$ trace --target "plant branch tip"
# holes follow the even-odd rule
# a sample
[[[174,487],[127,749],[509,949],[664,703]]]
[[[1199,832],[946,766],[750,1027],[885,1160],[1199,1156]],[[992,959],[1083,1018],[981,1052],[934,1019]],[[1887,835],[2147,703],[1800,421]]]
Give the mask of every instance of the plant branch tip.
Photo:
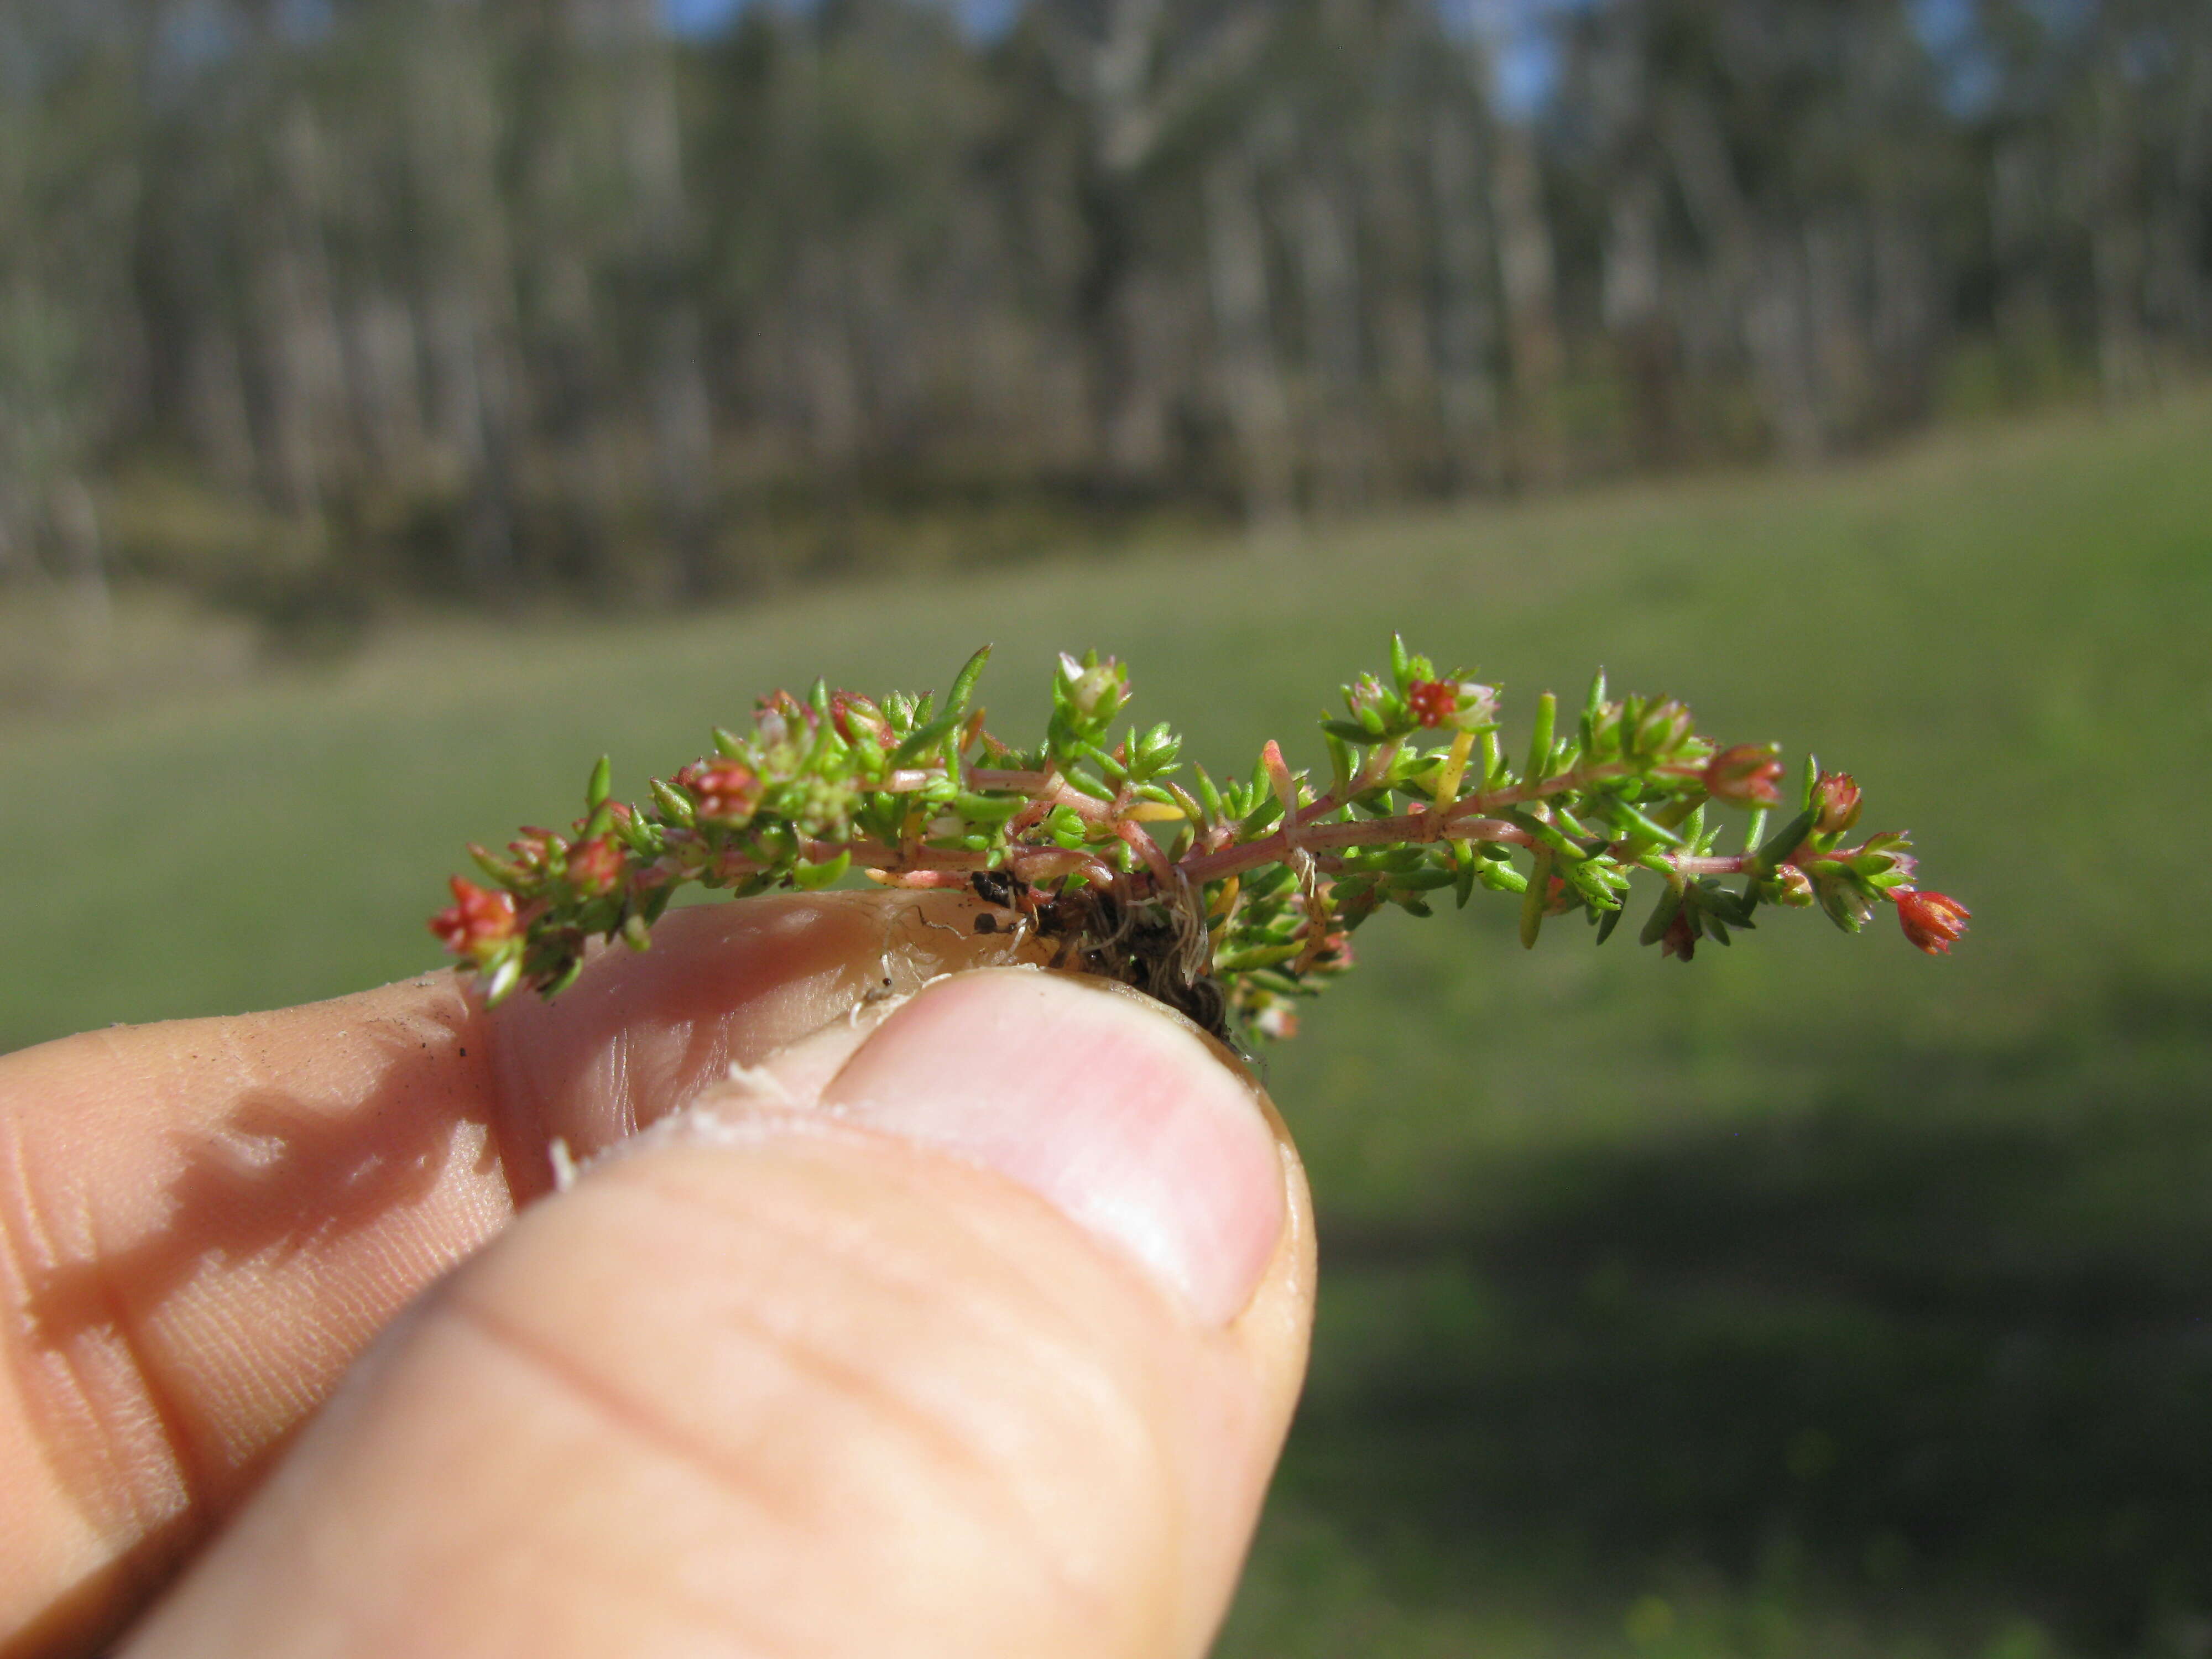
[[[1579,913],[1605,942],[1640,876],[1657,884],[1640,942],[1687,962],[1702,939],[1725,945],[1764,907],[1818,908],[1844,932],[1860,932],[1878,902],[1894,903],[1907,941],[1929,955],[1948,954],[1971,914],[1948,896],[1921,890],[1906,836],[1890,832],[1845,845],[1862,813],[1858,783],[1808,760],[1801,811],[1770,833],[1784,768],[1774,744],[1719,744],[1698,734],[1689,708],[1674,697],[1609,696],[1601,672],[1577,717],[1564,721],[1551,693],[1540,698],[1525,764],[1516,771],[1501,752],[1498,688],[1418,655],[1394,637],[1390,668],[1340,688],[1347,718],[1325,718],[1326,787],[1267,741],[1246,781],[1218,783],[1200,768],[1181,781],[1182,740],[1167,723],[1114,730],[1132,697],[1127,668],[1114,657],[1059,655],[1042,740],[1024,748],[993,735],[973,697],[989,647],[969,658],[943,701],[896,692],[878,699],[817,684],[804,699],[782,690],[758,700],[748,730],[716,729],[713,752],[649,782],[646,803],[615,801],[607,757],[592,766],[570,831],[526,828],[502,854],[468,848],[488,887],[457,876],[430,928],[495,1004],[524,985],[551,996],[575,980],[594,937],[647,949],[651,928],[681,888],[820,890],[854,875],[890,888],[965,890],[981,903],[975,930],[1036,945],[1050,963],[1135,985],[1224,1036],[1286,1037],[1297,1028],[1293,1007],[1351,967],[1351,933],[1386,908],[1425,916],[1445,889],[1462,908],[1478,888],[1520,898],[1522,941],[1534,948],[1547,920]],[[1740,854],[1720,853],[1707,806],[1749,808]]]

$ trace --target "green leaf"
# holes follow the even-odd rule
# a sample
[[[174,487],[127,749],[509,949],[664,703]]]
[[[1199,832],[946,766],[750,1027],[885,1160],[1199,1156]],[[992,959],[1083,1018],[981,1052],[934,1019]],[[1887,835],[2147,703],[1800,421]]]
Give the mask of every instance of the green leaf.
[[[650,780],[649,787],[658,806],[665,818],[686,829],[696,827],[696,817],[693,805],[679,790],[661,780]]]
[[[1748,930],[1753,928],[1756,899],[1747,899],[1743,894],[1722,887],[1710,879],[1701,879],[1694,887],[1696,901],[1701,911],[1727,921],[1729,925]]]
[[[468,849],[471,858],[482,872],[500,885],[506,886],[523,880],[523,873],[520,867],[491,854],[480,847],[472,845]]]
[[[1556,695],[1547,691],[1539,697],[1527,767],[1524,775],[1525,781],[1532,784],[1543,778],[1547,769],[1553,747],[1557,709]]]
[[[1549,846],[1536,849],[1534,865],[1524,892],[1519,922],[1519,939],[1525,950],[1534,948],[1545,918],[1553,858]],[[1549,720],[1542,721],[1548,735]]]
[[[591,773],[586,793],[587,811],[597,809],[607,801],[611,791],[611,763],[610,756],[602,754]]]
[[[1769,810],[1763,805],[1753,808],[1747,818],[1744,845],[1747,855],[1754,854],[1764,835],[1769,817]]]
[[[1398,690],[1401,695],[1406,692],[1413,678],[1410,656],[1401,635],[1393,632],[1390,650],[1390,665]]]
[[[1332,766],[1332,790],[1341,790],[1347,787],[1356,769],[1355,755],[1348,743],[1334,732],[1325,731],[1325,742]]]
[[[1303,940],[1277,945],[1250,946],[1223,956],[1216,963],[1216,970],[1222,973],[1240,972],[1274,966],[1298,956],[1305,947]]]
[[[1522,809],[1515,808],[1507,815],[1532,836],[1544,848],[1572,863],[1579,863],[1589,858],[1591,854],[1571,841],[1556,828]]]
[[[1268,793],[1255,808],[1239,823],[1238,829],[1239,838],[1249,838],[1256,836],[1273,823],[1282,811],[1281,803],[1272,793]]]
[[[1456,878],[1454,872],[1432,867],[1409,872],[1397,876],[1389,884],[1394,890],[1431,890],[1453,884]]]
[[[963,792],[954,796],[951,805],[963,817],[974,822],[1000,824],[1014,817],[1029,804],[1024,797],[1012,794],[987,795]]]
[[[1667,932],[1685,902],[1685,890],[1670,884],[1663,891],[1639,933],[1639,944],[1645,945],[1656,945]]]
[[[487,1007],[495,1007],[506,1000],[521,981],[523,964],[520,952],[511,952],[499,959],[489,975],[485,985],[484,1000]]]
[[[1204,807],[1208,822],[1217,822],[1224,816],[1223,801],[1219,792],[1209,775],[1201,766],[1194,769],[1200,804]]]
[[[803,890],[814,891],[824,889],[833,884],[848,872],[852,864],[850,849],[840,853],[835,859],[817,864],[800,862],[793,866],[792,878],[795,884]]]
[[[949,737],[960,725],[963,716],[961,711],[956,709],[924,725],[906,738],[892,754],[890,764],[893,769],[912,766],[917,759]]]
[[[1750,866],[1753,872],[1762,873],[1770,872],[1804,842],[1819,816],[1818,805],[1808,805],[1763,842],[1751,856]]]
[[[1593,677],[1579,721],[1580,742],[1584,751],[1594,756],[1597,748],[1597,722],[1604,702],[1607,682],[1605,671],[1601,667]]]
[[[1593,859],[1584,863],[1568,866],[1564,872],[1572,890],[1589,905],[1602,911],[1618,908],[1628,884],[1626,873],[1608,859]]]
[[[1484,861],[1478,867],[1476,878],[1486,890],[1516,895],[1525,894],[1528,889],[1528,879],[1510,864]]]
[[[1095,773],[1080,766],[1070,765],[1063,769],[1063,775],[1068,783],[1080,792],[1102,800],[1111,800],[1117,790]]]
[[[1683,839],[1677,831],[1661,823],[1626,801],[1616,798],[1607,798],[1604,809],[1613,818],[1617,828],[1668,847],[1680,848]]]
[[[1128,769],[1097,744],[1079,741],[1073,748],[1073,751],[1091,760],[1098,773],[1107,780],[1109,787],[1105,793],[1110,793],[1131,776]]]

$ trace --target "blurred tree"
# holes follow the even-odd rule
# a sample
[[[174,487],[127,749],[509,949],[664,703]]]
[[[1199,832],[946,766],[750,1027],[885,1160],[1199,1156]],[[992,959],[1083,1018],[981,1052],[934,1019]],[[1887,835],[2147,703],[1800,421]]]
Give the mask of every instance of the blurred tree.
[[[660,603],[863,559],[916,514],[1035,539],[1091,514],[1181,501],[1268,526],[1389,499],[1770,453],[1808,461],[1882,438],[1953,400],[2021,400],[2085,383],[2133,397],[2212,352],[2212,13],[2198,1],[1607,0],[1527,11],[1517,46],[1436,0],[1030,0],[981,33],[939,0],[748,6],[712,37],[671,36],[647,0],[11,0],[0,22],[0,574],[118,570],[189,581],[286,613],[402,587],[505,602],[544,588]],[[1507,118],[1492,100],[1502,52],[1523,83]],[[1531,80],[1524,39],[1547,27],[1550,70]]]

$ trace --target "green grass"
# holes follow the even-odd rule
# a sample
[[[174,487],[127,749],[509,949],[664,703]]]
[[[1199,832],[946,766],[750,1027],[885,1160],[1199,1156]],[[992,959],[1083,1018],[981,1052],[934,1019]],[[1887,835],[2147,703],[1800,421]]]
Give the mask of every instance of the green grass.
[[[1325,1285],[1314,1380],[1224,1654],[1595,1656],[2203,1655],[2212,1646],[2212,874],[2192,839],[2212,811],[2212,405],[2198,398],[2106,421],[2081,416],[1943,441],[1847,472],[1735,479],[1315,531],[1300,549],[1200,545],[790,600],[673,624],[416,629],[326,673],[118,715],[0,729],[0,808],[14,965],[0,994],[0,1048],[88,1025],[298,1001],[404,974],[434,957],[422,923],[462,844],[569,812],[592,756],[612,750],[623,790],[685,758],[760,690],[823,672],[864,688],[937,684],[983,638],[1001,646],[985,696],[1009,726],[1035,711],[1049,651],[1096,642],[1133,663],[1141,714],[1187,724],[1195,758],[1245,763],[1264,735],[1307,732],[1329,686],[1381,657],[1390,629],[1503,680],[1519,719],[1546,685],[1572,696],[1601,661],[1617,686],[1678,692],[1720,736],[1810,742],[1867,786],[1870,826],[1912,828],[1930,881],[1974,907],[1974,932],[1948,962],[1924,960],[1885,925],[1855,940],[1796,914],[1686,968],[1562,925],[1524,957],[1503,899],[1423,925],[1387,917],[1360,936],[1364,966],[1270,1061],[1273,1084],[1308,1152],[1324,1218]]]

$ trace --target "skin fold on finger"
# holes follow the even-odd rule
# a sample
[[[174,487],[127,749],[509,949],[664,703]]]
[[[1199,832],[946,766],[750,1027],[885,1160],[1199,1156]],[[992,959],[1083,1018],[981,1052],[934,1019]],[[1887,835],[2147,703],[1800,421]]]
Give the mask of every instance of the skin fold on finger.
[[[483,1653],[987,1656],[1170,1659],[1202,1653],[1224,1608],[1302,1376],[1312,1294],[1312,1232],[1303,1174],[1271,1113],[1258,1152],[1280,1185],[1274,1236],[1248,1303],[1225,1321],[1202,1316],[1158,1276],[1013,1179],[822,1104],[867,1034],[827,1030],[599,1163],[456,1275],[358,1372],[233,1528],[126,1650],[131,1655]]]
[[[487,1017],[442,973],[307,1008],[93,1033],[0,1058],[0,1657],[25,1659],[84,1651],[161,1583],[185,1551],[251,1488],[276,1448],[402,1305],[509,1222],[517,1206],[549,1186],[553,1136],[584,1156],[721,1075],[854,1006],[886,976],[903,989],[936,972],[1003,957],[1006,941],[974,934],[970,904],[957,897],[842,894],[764,900],[672,913],[647,954],[605,951],[554,1008],[522,998]]]

